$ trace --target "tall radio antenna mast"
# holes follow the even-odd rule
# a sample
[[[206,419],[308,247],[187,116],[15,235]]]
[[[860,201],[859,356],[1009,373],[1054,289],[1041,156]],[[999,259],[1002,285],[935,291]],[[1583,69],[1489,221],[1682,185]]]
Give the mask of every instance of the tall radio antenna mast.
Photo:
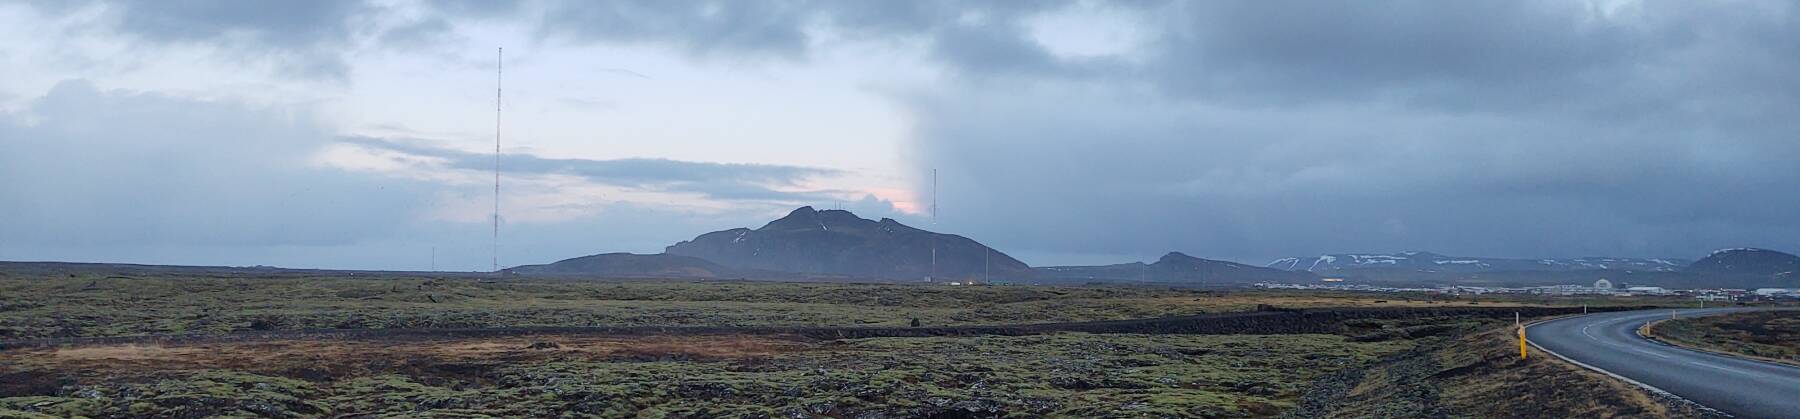
[[[934,230],[936,230],[938,214],[937,191],[937,169],[932,168],[932,191],[931,222]],[[932,234],[931,251],[931,271],[928,277],[928,281],[935,277],[937,262],[937,245],[936,247],[938,233],[934,231]]]
[[[501,131],[502,90],[503,86],[503,48],[497,48],[496,71],[496,108],[494,170],[494,192],[492,222],[492,269],[497,274],[501,273],[498,261],[498,239],[500,214],[499,210],[500,188]]]

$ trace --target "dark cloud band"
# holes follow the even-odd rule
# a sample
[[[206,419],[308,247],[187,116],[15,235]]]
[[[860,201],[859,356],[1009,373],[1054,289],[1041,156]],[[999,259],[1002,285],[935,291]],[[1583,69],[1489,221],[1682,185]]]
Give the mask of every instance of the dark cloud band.
[[[523,154],[502,154],[499,162],[507,175],[560,175],[575,176],[596,183],[645,190],[692,193],[711,199],[793,202],[816,202],[835,199],[837,191],[815,190],[792,191],[776,189],[796,189],[809,180],[845,175],[841,170],[781,165],[697,162],[638,158],[606,160],[548,158]],[[444,159],[450,168],[475,171],[492,171],[494,156],[426,145],[422,142],[365,137],[342,137],[344,142],[417,156]]]

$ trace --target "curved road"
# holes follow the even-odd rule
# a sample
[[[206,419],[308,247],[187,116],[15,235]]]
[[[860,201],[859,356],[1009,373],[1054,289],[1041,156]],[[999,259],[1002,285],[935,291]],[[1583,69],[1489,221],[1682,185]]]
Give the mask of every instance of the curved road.
[[[1670,318],[1670,310],[1645,310],[1594,314],[1551,320],[1527,327],[1528,340],[1539,347],[1595,368],[1612,373],[1739,417],[1768,418],[1800,416],[1800,368],[1684,349],[1637,336],[1636,329],[1651,321]],[[1729,313],[1746,309],[1722,308],[1718,309],[1686,309],[1677,311],[1681,317]]]

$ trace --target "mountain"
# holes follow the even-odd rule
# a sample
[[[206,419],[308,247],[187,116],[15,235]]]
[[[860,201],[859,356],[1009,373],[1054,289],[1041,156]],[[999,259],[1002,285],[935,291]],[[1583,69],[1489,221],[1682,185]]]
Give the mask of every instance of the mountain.
[[[1139,262],[1098,266],[1060,266],[1037,268],[1047,280],[1066,282],[1128,282],[1173,283],[1197,285],[1208,284],[1247,284],[1259,282],[1313,282],[1318,280],[1318,276],[1305,272],[1295,272],[1248,265],[1232,262],[1198,258],[1178,252],[1170,252],[1149,265]]]
[[[944,280],[996,279],[1015,280],[1034,278],[1037,274],[1023,262],[965,237],[917,229],[887,218],[877,221],[864,219],[844,210],[816,210],[811,207],[802,207],[757,229],[739,228],[708,233],[667,247],[664,253],[701,258],[734,268],[803,273],[825,273],[867,278],[918,280],[928,277]],[[933,272],[933,249],[936,262]]]
[[[616,277],[657,277],[710,278],[734,275],[734,270],[700,258],[666,254],[607,253],[567,259],[548,264],[520,266],[508,269],[509,273],[525,275],[600,275]]]
[[[1458,273],[1539,271],[1562,272],[1601,270],[1648,272],[1678,272],[1687,264],[1686,260],[1597,257],[1553,259],[1519,259],[1447,256],[1428,252],[1411,251],[1391,254],[1332,254],[1313,257],[1279,259],[1268,264],[1267,267],[1292,271],[1305,271],[1326,274],[1335,274],[1344,271],[1371,269]]]
[[[1798,278],[1795,273],[1800,271],[1800,256],[1772,250],[1752,248],[1720,249],[1688,266],[1688,270],[1694,273],[1775,277],[1790,279]]]

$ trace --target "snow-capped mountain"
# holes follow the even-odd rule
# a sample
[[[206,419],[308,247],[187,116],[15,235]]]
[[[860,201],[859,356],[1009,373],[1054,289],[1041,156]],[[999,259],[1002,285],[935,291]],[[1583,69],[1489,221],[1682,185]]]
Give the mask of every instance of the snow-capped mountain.
[[[1793,278],[1796,272],[1800,272],[1800,256],[1772,250],[1753,248],[1734,248],[1717,250],[1690,266],[1689,270],[1695,272],[1718,274],[1764,275],[1789,278]]]
[[[1266,265],[1271,268],[1322,273],[1361,269],[1393,269],[1438,272],[1559,271],[1608,270],[1648,272],[1676,272],[1688,265],[1690,261],[1677,259],[1594,257],[1555,259],[1520,259],[1447,256],[1428,252],[1410,251],[1390,254],[1332,254],[1313,257],[1299,257],[1278,259]]]

